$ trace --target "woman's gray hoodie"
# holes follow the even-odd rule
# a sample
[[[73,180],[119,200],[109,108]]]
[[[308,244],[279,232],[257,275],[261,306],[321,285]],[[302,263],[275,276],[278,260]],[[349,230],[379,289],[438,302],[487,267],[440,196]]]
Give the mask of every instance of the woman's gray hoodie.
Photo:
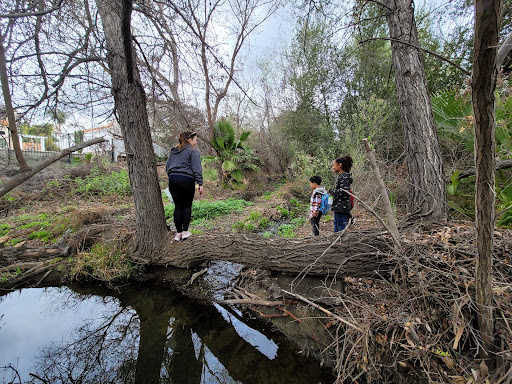
[[[199,153],[196,149],[189,145],[188,145],[181,148],[181,151],[178,146],[172,148],[166,163],[166,171],[168,176],[175,175],[181,175],[188,176],[194,179],[197,184],[201,186],[203,182],[201,160]]]

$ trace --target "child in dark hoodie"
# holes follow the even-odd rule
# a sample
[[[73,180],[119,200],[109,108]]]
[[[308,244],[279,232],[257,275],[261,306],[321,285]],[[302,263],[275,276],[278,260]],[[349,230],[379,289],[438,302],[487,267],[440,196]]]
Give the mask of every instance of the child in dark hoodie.
[[[333,171],[338,175],[334,188],[329,189],[329,193],[333,198],[333,203],[331,209],[334,213],[334,232],[338,232],[344,230],[351,216],[350,212],[352,208],[351,196],[345,191],[350,191],[353,180],[352,176],[350,172],[353,162],[352,158],[348,155],[333,160],[332,167]]]
[[[310,221],[312,228],[313,232],[313,236],[319,236],[319,224],[322,214],[320,210],[322,199],[322,195],[327,194],[327,191],[320,185],[322,181],[321,176],[312,176],[310,179],[310,186],[313,191],[311,196],[310,203]]]
[[[203,192],[203,184],[201,160],[199,153],[195,147],[197,144],[197,132],[186,131],[179,134],[179,144],[175,147],[171,149],[166,165],[166,169],[169,179],[169,190],[175,203],[174,218],[177,233],[174,239],[175,241],[184,240],[192,235],[188,230],[191,218],[192,203],[194,196],[196,182],[199,186],[198,190],[201,196]]]

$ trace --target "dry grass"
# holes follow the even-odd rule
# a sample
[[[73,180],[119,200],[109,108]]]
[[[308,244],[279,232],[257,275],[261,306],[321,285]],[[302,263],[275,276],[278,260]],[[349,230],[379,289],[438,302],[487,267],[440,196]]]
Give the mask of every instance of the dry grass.
[[[475,325],[476,313],[474,279],[475,230],[472,226],[459,225],[451,227],[441,226],[416,227],[402,234],[405,247],[390,258],[403,268],[397,268],[391,281],[347,278],[344,292],[323,286],[326,295],[322,300],[338,303],[327,307],[333,316],[328,316],[312,308],[304,318],[316,318],[316,335],[326,335],[315,343],[308,342],[308,348],[315,348],[321,359],[333,359],[339,383],[349,382],[388,383],[475,383],[479,382],[506,383],[511,381],[512,352],[512,234],[510,230],[496,231],[493,287],[496,323],[495,332],[495,350],[492,355],[498,363],[497,369],[492,371],[476,357],[480,348],[479,335]],[[246,279],[242,280],[242,288],[269,299],[267,292],[273,292],[272,300],[276,298],[276,289],[262,286],[265,279]],[[311,339],[312,332],[310,323],[302,328],[303,340]],[[294,314],[301,313],[293,305],[287,307]],[[347,322],[336,321],[339,316]],[[303,327],[295,323],[293,327]]]

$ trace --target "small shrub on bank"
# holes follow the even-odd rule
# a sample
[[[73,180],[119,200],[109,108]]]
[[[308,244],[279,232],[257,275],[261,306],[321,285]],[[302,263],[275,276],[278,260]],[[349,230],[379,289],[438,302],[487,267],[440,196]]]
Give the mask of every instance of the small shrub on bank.
[[[0,237],[1,237],[7,234],[10,230],[10,226],[7,224],[0,224]]]
[[[113,171],[109,173],[103,173],[104,171],[98,167],[94,167],[91,171],[89,175],[82,179],[79,177],[74,180],[75,186],[72,191],[77,194],[104,195],[111,195],[116,194],[126,196],[131,195],[131,190],[129,178],[127,170]]]
[[[215,201],[210,201],[204,200],[194,201],[192,207],[192,220],[196,221],[202,219],[210,219],[232,213],[240,213],[244,208],[254,204],[244,200],[230,198],[225,200]],[[172,218],[174,211],[174,204],[169,204],[164,207],[166,219]]]
[[[295,237],[297,236],[294,230],[296,227],[295,225],[291,224],[283,224],[279,226],[278,231],[279,236],[284,237]]]
[[[30,239],[38,239],[44,242],[49,242],[52,238],[52,234],[51,232],[46,230],[44,230],[40,231],[33,232],[27,237]]]
[[[75,259],[71,272],[71,278],[77,280],[90,277],[107,283],[116,280],[129,277],[134,271],[137,268],[131,264],[126,254],[112,245],[97,243],[91,247],[89,252],[80,252]]]

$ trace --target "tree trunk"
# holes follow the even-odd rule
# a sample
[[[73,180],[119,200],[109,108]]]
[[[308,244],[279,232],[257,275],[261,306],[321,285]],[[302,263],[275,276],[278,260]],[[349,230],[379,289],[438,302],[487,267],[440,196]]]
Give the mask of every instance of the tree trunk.
[[[138,253],[145,258],[150,258],[152,253],[161,245],[167,231],[160,188],[156,170],[156,166],[146,106],[146,98],[136,63],[136,53],[133,47],[130,28],[131,22],[131,0],[96,0],[98,10],[102,21],[107,50],[107,59],[112,81],[112,93],[114,97],[117,114],[123,136],[132,191],[135,203],[137,236],[136,245]]]
[[[21,147],[16,125],[16,120],[11,98],[7,74],[6,61],[3,37],[0,32],[0,76],[6,112],[9,125],[9,129],[13,143],[13,146],[17,160],[20,166],[21,171],[25,171],[30,169],[24,158]],[[8,152],[11,148],[7,148]]]
[[[495,181],[495,95],[497,72],[497,60],[498,30],[501,18],[501,0],[475,0],[474,49],[472,83],[472,102],[475,125],[475,153],[476,187],[475,205],[476,245],[477,250],[475,278],[476,300],[478,311],[478,325],[481,333],[483,350],[479,351],[481,357],[487,357],[492,348],[494,329],[492,290],[492,262],[494,229]]]
[[[385,3],[387,20],[390,33],[393,65],[404,133],[408,170],[410,181],[408,205],[408,211],[412,219],[438,219],[443,220],[447,218],[446,201],[446,189],[439,143],[425,73],[423,56],[421,51],[413,47],[419,45],[414,15],[413,2],[409,0],[387,0]],[[403,41],[409,44],[403,44],[397,41]]]

